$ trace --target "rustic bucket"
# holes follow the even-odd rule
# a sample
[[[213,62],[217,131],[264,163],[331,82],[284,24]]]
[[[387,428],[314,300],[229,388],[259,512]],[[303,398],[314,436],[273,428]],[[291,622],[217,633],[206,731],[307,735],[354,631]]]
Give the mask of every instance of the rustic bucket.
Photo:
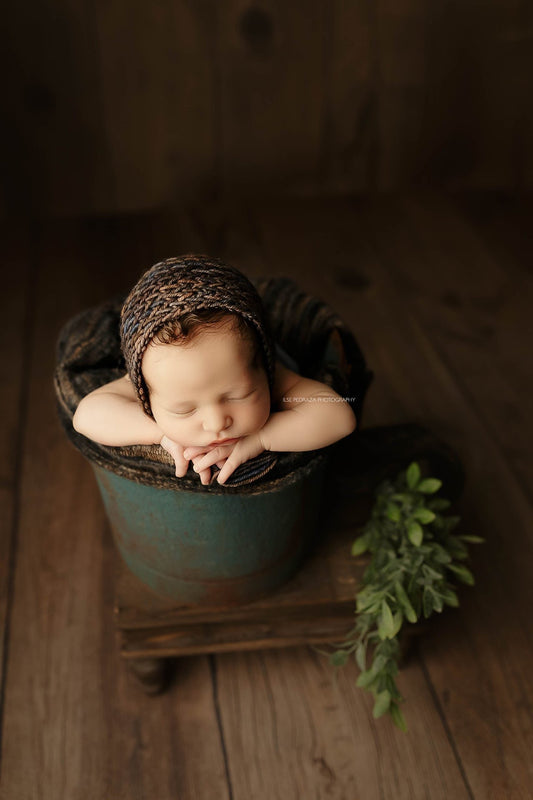
[[[315,538],[320,511],[326,459],[318,458],[311,463],[303,475],[297,474],[283,481],[264,484],[253,493],[205,494],[193,491],[159,488],[134,482],[95,465],[93,467],[113,533],[115,544],[129,568],[136,576],[155,591],[183,603],[223,605],[248,602],[272,591],[285,582],[298,568]]]
[[[328,462],[335,447],[301,454],[279,453],[278,463],[255,483],[239,486],[200,485],[197,474],[175,479],[170,456],[158,446],[106,447],[89,440],[72,429],[72,416],[83,395],[125,372],[117,333],[122,296],[80,314],[65,325],[58,339],[56,372],[54,378],[60,420],[71,442],[89,459],[97,481],[118,550],[131,571],[156,592],[181,604],[219,605],[250,602],[278,588],[293,575],[315,541],[320,525],[321,505]],[[288,279],[265,279],[257,284],[278,341],[304,368],[303,373],[327,383],[340,393],[351,397],[359,424],[364,396],[373,377],[351,332],[325,304],[303,293]]]

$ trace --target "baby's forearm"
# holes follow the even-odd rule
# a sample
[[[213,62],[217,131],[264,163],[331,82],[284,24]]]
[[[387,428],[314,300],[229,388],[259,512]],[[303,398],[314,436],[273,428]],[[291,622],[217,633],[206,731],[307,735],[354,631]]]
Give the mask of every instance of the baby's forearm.
[[[347,403],[311,402],[307,401],[300,404],[298,408],[272,413],[260,432],[261,440],[266,449],[279,452],[292,451],[297,452],[323,448],[343,438],[353,432],[356,426],[355,414]]]
[[[89,395],[82,399],[73,417],[73,426],[76,431],[101,444],[111,446],[123,446],[139,444],[159,444],[163,435],[156,422],[145,414],[140,404],[117,394],[103,394]]]

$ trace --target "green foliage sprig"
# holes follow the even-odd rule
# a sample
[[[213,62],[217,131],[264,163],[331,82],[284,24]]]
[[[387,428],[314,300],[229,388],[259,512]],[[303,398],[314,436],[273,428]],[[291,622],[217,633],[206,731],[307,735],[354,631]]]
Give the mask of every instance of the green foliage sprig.
[[[396,683],[400,653],[399,636],[405,623],[416,623],[422,616],[428,618],[435,612],[441,612],[445,606],[457,607],[459,603],[454,584],[458,581],[472,586],[475,578],[463,562],[468,558],[467,543],[483,542],[479,536],[451,534],[461,517],[441,514],[452,504],[447,499],[433,496],[441,488],[442,482],[436,478],[422,477],[418,462],[413,462],[392,481],[384,480],[376,490],[376,500],[369,520],[352,546],[352,555],[357,556],[367,552],[372,556],[362,578],[362,588],[356,595],[356,624],[336,651],[329,655],[331,664],[337,667],[344,665],[352,653],[361,671],[357,681],[358,686],[372,692],[375,699],[373,714],[376,719],[388,712],[397,726],[404,731],[408,729],[399,705],[403,700]]]

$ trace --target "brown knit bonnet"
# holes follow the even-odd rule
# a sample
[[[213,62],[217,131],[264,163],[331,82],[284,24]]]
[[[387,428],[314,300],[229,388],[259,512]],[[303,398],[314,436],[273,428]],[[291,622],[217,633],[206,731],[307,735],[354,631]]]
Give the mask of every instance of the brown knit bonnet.
[[[260,346],[271,392],[274,380],[275,348],[273,338],[260,296],[250,280],[235,268],[218,259],[202,255],[186,255],[181,257],[169,258],[157,263],[144,273],[125,300],[121,313],[120,337],[126,368],[134,388],[146,414],[153,418],[148,391],[141,369],[143,355],[156,334],[164,325],[177,319],[186,313],[203,309],[221,309],[244,318],[255,332]]]

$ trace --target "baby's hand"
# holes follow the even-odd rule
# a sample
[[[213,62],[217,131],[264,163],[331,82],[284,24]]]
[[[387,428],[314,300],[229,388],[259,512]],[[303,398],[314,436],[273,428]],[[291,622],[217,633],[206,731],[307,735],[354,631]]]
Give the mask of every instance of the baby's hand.
[[[220,468],[225,464],[225,458],[231,451],[234,446],[234,443],[227,445],[220,445],[215,447],[197,446],[189,446],[184,449],[184,457],[192,460],[194,466],[194,470],[198,473],[202,484],[207,485],[211,483],[211,467],[214,463]]]
[[[241,438],[236,443],[218,445],[205,454],[205,448],[185,448],[185,455],[193,459],[195,471],[201,474],[206,470],[210,476],[210,467],[216,463],[221,469],[217,477],[218,484],[223,484],[236,468],[246,461],[260,454],[265,448],[259,433],[255,433]]]
[[[175,442],[165,435],[160,439],[160,444],[174,459],[176,468],[175,477],[182,477],[187,473],[189,462],[189,458],[185,458],[184,453],[184,449],[180,444]]]

